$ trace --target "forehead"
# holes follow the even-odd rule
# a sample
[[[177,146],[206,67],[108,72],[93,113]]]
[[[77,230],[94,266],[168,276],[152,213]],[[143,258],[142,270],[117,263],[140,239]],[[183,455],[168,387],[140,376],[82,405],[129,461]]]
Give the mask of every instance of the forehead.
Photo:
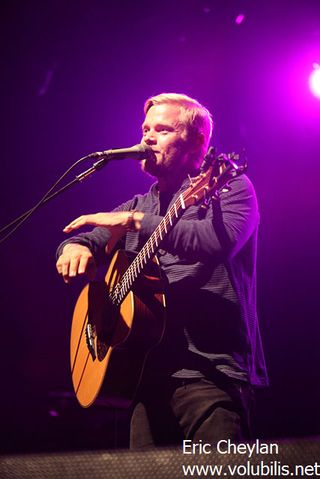
[[[173,104],[154,104],[148,111],[145,118],[144,124],[155,123],[162,123],[160,124],[166,123],[173,124],[180,123],[181,109],[179,105]]]

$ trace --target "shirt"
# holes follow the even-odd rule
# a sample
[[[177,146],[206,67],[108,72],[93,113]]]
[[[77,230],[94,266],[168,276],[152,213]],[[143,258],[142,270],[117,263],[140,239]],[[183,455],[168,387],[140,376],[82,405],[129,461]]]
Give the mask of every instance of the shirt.
[[[256,309],[256,261],[259,214],[256,196],[252,183],[245,174],[230,180],[228,191],[221,191],[219,201],[215,201],[206,209],[196,204],[186,209],[170,233],[162,241],[158,254],[161,269],[168,282],[166,294],[168,309],[166,331],[163,341],[150,360],[150,367],[154,374],[185,378],[209,376],[218,371],[232,378],[247,381],[254,385],[267,385],[268,381]],[[158,193],[156,182],[145,195],[138,194],[118,207],[113,211],[124,211],[135,210],[144,212],[140,231],[126,233],[123,247],[130,252],[138,252],[160,222],[166,210],[189,185],[187,178],[172,198]],[[58,256],[66,243],[79,243],[89,247],[98,264],[107,261],[106,246],[111,235],[106,227],[96,227],[92,232],[79,234],[63,242],[58,249]]]

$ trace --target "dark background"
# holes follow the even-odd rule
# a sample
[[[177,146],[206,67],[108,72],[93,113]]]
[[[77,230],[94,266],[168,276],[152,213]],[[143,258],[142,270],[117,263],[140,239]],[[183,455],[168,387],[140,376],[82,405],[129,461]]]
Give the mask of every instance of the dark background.
[[[58,0],[39,2],[3,1],[1,8],[1,117],[2,123],[0,197],[2,226],[35,204],[57,178],[77,159],[93,151],[129,146],[139,142],[144,102],[148,96],[167,91],[183,92],[198,99],[212,111],[215,123],[213,143],[221,151],[238,151],[246,147],[249,160],[249,175],[256,187],[261,213],[258,273],[258,294],[259,314],[272,387],[258,394],[256,434],[263,438],[313,436],[320,434],[319,353],[319,196],[320,102],[309,92],[308,79],[314,61],[320,63],[320,1],[195,0],[150,2],[81,0],[76,2]],[[61,228],[80,214],[107,210],[149,187],[151,179],[141,173],[137,161],[113,162],[92,178],[43,207],[9,239],[0,246],[1,264],[1,449],[9,452],[120,446],[126,444],[127,413],[101,403],[88,410],[82,410],[73,398],[69,369],[69,334],[73,306],[80,289],[80,282],[66,287],[55,272],[55,248],[65,238]],[[239,13],[245,15],[241,25],[234,22]]]

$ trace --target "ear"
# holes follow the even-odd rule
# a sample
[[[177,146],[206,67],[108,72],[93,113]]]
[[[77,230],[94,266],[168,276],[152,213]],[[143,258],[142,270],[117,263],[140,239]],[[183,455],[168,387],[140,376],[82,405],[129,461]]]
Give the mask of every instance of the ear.
[[[190,148],[192,152],[199,152],[200,149],[201,151],[204,141],[204,135],[203,133],[198,131],[198,130],[192,130],[189,132],[189,136]]]

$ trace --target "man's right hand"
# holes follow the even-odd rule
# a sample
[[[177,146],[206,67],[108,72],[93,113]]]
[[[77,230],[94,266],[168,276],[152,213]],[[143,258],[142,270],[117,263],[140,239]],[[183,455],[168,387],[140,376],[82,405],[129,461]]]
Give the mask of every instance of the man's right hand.
[[[61,274],[65,283],[69,283],[70,279],[78,275],[81,275],[86,273],[91,281],[94,277],[96,272],[96,265],[92,254],[88,247],[75,243],[69,243],[64,246],[62,253],[58,259],[56,266],[58,273]]]

